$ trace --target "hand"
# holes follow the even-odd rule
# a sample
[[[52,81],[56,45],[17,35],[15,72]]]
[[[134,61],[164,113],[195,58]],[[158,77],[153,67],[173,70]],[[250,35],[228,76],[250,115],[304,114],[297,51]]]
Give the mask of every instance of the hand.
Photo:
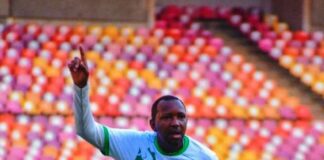
[[[74,84],[81,88],[83,88],[87,83],[89,75],[89,73],[84,53],[84,48],[83,50],[82,46],[79,46],[80,56],[81,54],[81,60],[79,57],[75,57],[73,60],[68,63],[68,67],[72,76],[72,77]]]

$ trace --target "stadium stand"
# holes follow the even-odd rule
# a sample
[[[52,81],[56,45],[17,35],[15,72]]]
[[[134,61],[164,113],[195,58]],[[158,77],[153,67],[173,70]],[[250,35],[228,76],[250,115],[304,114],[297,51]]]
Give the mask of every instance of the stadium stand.
[[[206,6],[197,8],[189,7],[167,6],[157,13],[155,26],[151,28],[139,27],[126,27],[90,25],[63,25],[28,23],[4,23],[0,25],[0,92],[0,157],[7,159],[103,159],[101,153],[79,138],[75,133],[72,111],[72,82],[66,64],[68,60],[78,54],[77,45],[81,44],[85,47],[91,76],[90,82],[91,88],[90,95],[91,109],[98,121],[113,127],[147,130],[151,103],[159,96],[165,94],[175,94],[185,101],[190,118],[187,134],[208,145],[222,159],[241,159],[245,160],[270,159],[324,159],[324,121],[314,120],[309,108],[299,102],[298,97],[291,96],[284,87],[278,86],[276,82],[267,78],[267,73],[257,70],[254,65],[248,62],[240,55],[236,53],[220,38],[202,27],[198,19],[209,20],[226,20],[234,26],[238,27],[255,42],[259,44],[261,49],[268,52],[284,66],[291,69],[293,75],[302,77],[309,75],[302,79],[312,86],[315,92],[322,93],[323,72],[318,67],[324,63],[319,60],[323,55],[318,46],[322,44],[323,34],[318,32],[311,34],[303,32],[290,32],[286,24],[273,20],[272,27],[267,27],[267,23],[262,22],[261,11],[254,9],[248,12],[238,8],[211,8]],[[276,19],[276,16],[266,16],[265,20]]]

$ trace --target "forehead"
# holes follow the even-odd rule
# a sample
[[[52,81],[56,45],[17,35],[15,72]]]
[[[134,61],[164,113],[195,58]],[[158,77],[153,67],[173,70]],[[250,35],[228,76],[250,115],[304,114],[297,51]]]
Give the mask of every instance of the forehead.
[[[173,100],[162,100],[158,103],[157,108],[157,110],[159,113],[163,112],[161,113],[176,112],[181,112],[185,113],[186,111],[185,112],[185,107],[181,102],[181,101],[175,99]]]

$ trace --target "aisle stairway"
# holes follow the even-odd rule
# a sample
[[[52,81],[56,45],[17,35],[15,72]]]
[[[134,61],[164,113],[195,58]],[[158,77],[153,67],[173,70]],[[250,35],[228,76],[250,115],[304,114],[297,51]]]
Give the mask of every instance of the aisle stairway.
[[[234,29],[233,29],[224,22],[204,22],[204,27],[212,31],[217,36],[223,39],[226,45],[233,49],[235,53],[239,53],[249,62],[253,63],[259,71],[260,70],[266,72],[269,78],[275,80],[281,86],[283,86],[288,89],[289,93],[293,96],[300,98],[301,103],[311,107],[311,111],[315,119],[324,119],[324,99],[317,95],[313,92],[296,78],[291,76],[287,70],[279,66],[276,61],[273,60],[268,56],[260,51],[255,44],[250,43],[247,39],[240,35],[240,33]]]

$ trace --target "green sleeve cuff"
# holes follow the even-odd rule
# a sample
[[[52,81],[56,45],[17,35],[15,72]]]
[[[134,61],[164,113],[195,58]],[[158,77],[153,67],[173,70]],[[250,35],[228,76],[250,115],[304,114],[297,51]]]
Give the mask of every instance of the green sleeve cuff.
[[[104,136],[104,147],[102,151],[101,152],[105,155],[109,156],[109,133],[107,127],[103,126]]]

